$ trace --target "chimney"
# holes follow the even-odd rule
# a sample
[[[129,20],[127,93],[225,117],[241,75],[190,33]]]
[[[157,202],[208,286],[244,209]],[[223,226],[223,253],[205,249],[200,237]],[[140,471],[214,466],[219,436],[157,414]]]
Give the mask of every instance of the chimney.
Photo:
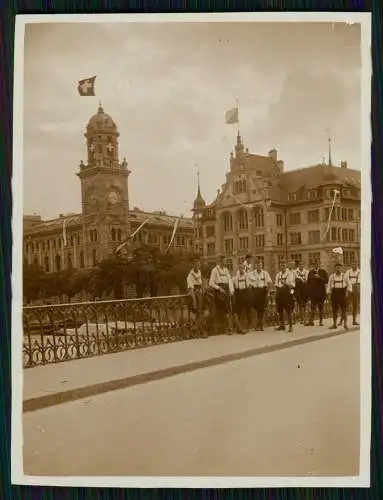
[[[277,165],[280,172],[281,173],[285,172],[284,171],[284,161],[280,160],[278,162],[277,160]]]
[[[347,161],[341,161],[341,168],[345,168],[345,169],[349,168],[347,166]]]
[[[268,153],[268,155],[276,164],[278,160],[277,155],[277,151],[276,149],[271,149]]]

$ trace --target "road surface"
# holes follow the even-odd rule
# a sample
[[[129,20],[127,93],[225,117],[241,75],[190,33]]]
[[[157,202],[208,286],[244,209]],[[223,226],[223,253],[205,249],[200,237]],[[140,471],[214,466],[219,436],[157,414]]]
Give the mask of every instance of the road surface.
[[[274,476],[357,475],[359,470],[359,332],[351,332],[341,336],[217,366],[113,392],[24,414],[24,474],[55,476],[98,476],[105,475],[128,476]]]

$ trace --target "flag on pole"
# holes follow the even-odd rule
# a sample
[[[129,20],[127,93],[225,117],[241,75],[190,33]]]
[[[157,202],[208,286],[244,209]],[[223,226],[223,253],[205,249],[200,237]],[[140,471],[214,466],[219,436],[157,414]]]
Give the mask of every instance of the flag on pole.
[[[174,240],[175,235],[178,227],[179,219],[177,218],[175,222],[173,231],[171,239],[169,244],[166,250],[166,252],[168,251],[172,244]]]
[[[64,246],[67,246],[67,241],[66,224],[66,219],[64,219],[63,222],[63,240]]]
[[[342,247],[337,247],[332,250],[332,251],[334,254],[343,255],[343,251]]]
[[[238,107],[236,107],[229,110],[225,113],[225,123],[228,124],[235,124],[239,122],[238,109]]]
[[[80,95],[81,96],[95,96],[95,84],[96,76],[94,76],[89,78],[81,80],[78,83],[78,91]]]
[[[132,234],[131,233],[127,239],[126,239],[115,248],[114,251],[115,254],[119,253],[129,242],[129,241],[133,239],[134,237],[144,226],[146,224],[150,221],[150,218],[148,218],[143,221],[143,222]]]

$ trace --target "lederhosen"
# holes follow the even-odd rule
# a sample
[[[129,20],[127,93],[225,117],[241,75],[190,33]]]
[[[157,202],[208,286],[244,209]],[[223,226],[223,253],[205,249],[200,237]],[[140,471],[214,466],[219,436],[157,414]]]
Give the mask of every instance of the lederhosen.
[[[241,315],[243,311],[249,309],[249,293],[248,282],[246,274],[242,275],[237,275],[235,282],[234,305],[234,312],[239,315]]]
[[[348,274],[349,281],[352,286],[352,290],[350,296],[352,307],[352,311],[353,319],[355,322],[358,312],[360,296],[360,285],[358,282],[360,274],[360,271],[355,271],[355,273],[352,269]]]
[[[339,308],[341,311],[342,317],[345,317],[346,311],[346,290],[343,272],[339,276],[335,274],[333,276],[333,280],[331,294],[331,300],[333,315],[336,316]]]
[[[227,282],[221,281],[216,284],[225,290],[223,294],[220,290],[215,290],[215,304],[218,312],[224,314],[228,314],[231,312],[230,301],[230,296],[229,283]],[[227,273],[221,273],[217,267],[218,274],[222,280],[227,280]]]
[[[202,284],[196,283],[194,283],[193,288],[196,301],[196,309],[194,312],[198,314],[202,311]],[[190,308],[193,309],[194,305],[192,300],[190,300],[190,304],[191,304]],[[197,274],[196,276],[193,272],[195,278],[197,278]]]
[[[304,272],[297,269],[295,273],[296,277],[295,284],[295,297],[297,302],[299,306],[303,306],[307,304],[308,298],[307,273]]]
[[[283,286],[276,287],[276,307],[278,312],[280,324],[282,327],[284,324],[283,314],[285,310],[286,311],[288,318],[289,325],[292,326],[292,312],[294,301],[291,291],[290,287],[286,283],[288,274],[288,270],[278,277],[278,284]]]
[[[253,290],[253,298],[254,308],[257,312],[257,314],[263,316],[265,311],[267,300],[267,290],[266,277],[264,271],[261,271],[261,273],[257,273],[257,278],[256,285],[259,281],[260,286],[255,286]]]

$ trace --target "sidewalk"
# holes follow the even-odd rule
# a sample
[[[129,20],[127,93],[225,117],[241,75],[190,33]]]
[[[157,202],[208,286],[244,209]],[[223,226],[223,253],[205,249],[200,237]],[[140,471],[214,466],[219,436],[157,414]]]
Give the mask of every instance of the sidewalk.
[[[47,365],[24,370],[24,385],[23,389],[24,411],[30,411],[139,384],[202,368],[240,359],[338,335],[347,332],[339,326],[337,330],[328,330],[333,321],[326,319],[323,326],[306,327],[301,325],[295,325],[293,333],[275,331],[272,327],[266,328],[264,332],[250,332],[245,335],[220,335],[207,338],[183,341],[117,353]],[[349,327],[349,331],[359,330],[360,327]]]

